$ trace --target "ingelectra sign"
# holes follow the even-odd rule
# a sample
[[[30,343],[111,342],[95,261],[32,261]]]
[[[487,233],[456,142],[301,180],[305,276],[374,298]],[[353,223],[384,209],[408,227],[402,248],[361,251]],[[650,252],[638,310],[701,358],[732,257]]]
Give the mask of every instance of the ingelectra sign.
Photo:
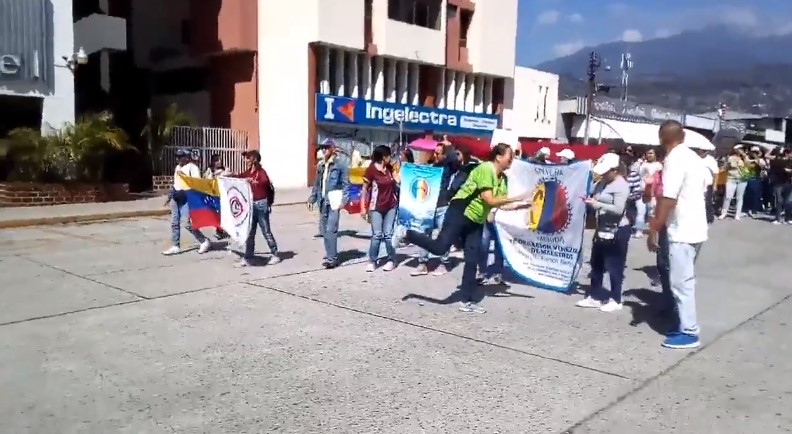
[[[500,116],[481,113],[474,113],[420,106],[318,94],[316,101],[316,117],[318,121],[343,123],[377,127],[392,127],[398,125],[402,125],[406,128],[422,130],[432,130],[453,133],[473,133],[477,134],[490,133],[498,127]]]
[[[2,54],[0,57],[0,75],[5,76],[14,76],[18,75],[21,71],[22,67],[22,60],[21,56],[9,54]]]

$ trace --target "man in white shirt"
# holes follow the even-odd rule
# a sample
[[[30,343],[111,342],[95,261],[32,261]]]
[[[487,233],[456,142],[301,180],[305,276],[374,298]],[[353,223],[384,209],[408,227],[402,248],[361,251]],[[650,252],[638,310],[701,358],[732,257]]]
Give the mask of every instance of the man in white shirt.
[[[709,153],[715,149],[714,145],[706,149],[697,147],[691,147],[702,159],[704,164],[706,181],[706,196],[705,194],[707,222],[711,224],[715,220],[714,209],[713,186],[720,169],[718,164],[714,157]]]
[[[652,223],[647,241],[648,248],[652,251],[656,251],[658,247],[658,231],[666,222],[669,242],[669,274],[671,287],[678,311],[680,327],[677,332],[669,334],[662,345],[668,348],[678,349],[697,348],[700,344],[695,301],[695,263],[701,247],[708,237],[708,226],[706,214],[705,198],[707,183],[707,171],[701,158],[692,150],[683,144],[685,132],[682,125],[676,121],[666,121],[660,127],[659,136],[661,144],[666,152],[662,174],[663,194],[658,200],[655,217]]]
[[[179,176],[180,173],[188,177],[201,178],[200,168],[191,161],[191,156],[190,152],[184,149],[179,149],[176,154],[178,159],[178,163],[174,171],[173,188],[169,195],[166,205],[169,204],[171,209],[171,236],[172,246],[168,249],[162,252],[163,255],[173,255],[181,253],[180,243],[181,227],[181,223],[182,219],[188,219],[185,227],[196,239],[200,244],[198,251],[199,255],[205,253],[211,248],[211,243],[199,230],[191,228],[189,221],[189,210],[185,191],[189,189],[185,183]]]

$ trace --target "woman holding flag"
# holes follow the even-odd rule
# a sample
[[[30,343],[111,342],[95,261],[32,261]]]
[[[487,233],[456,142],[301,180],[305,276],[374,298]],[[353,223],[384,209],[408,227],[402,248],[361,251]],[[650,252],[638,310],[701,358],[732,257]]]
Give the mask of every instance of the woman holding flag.
[[[246,239],[244,257],[234,266],[239,267],[245,267],[249,265],[255,254],[255,238],[257,226],[261,228],[262,233],[270,249],[271,257],[267,264],[272,265],[281,262],[277,244],[271,229],[270,217],[275,191],[270,179],[261,164],[261,155],[256,149],[243,153],[247,166],[247,170],[241,174],[233,175],[233,177],[246,179],[250,182],[253,202],[251,207],[252,215],[252,222],[249,235]]]
[[[180,241],[181,229],[181,223],[183,219],[188,219],[185,227],[196,239],[200,244],[198,251],[199,255],[205,253],[211,248],[211,242],[197,229],[192,228],[189,219],[189,209],[187,201],[187,192],[190,188],[180,175],[199,179],[201,175],[199,167],[191,161],[191,154],[188,150],[180,149],[176,153],[178,162],[174,172],[174,177],[173,186],[165,205],[170,205],[171,213],[171,236],[172,246],[168,249],[162,252],[163,255],[173,255],[181,253]]]
[[[481,249],[482,229],[492,209],[514,210],[530,208],[531,204],[525,202],[531,192],[526,192],[516,197],[508,198],[505,171],[511,166],[514,156],[513,150],[509,145],[501,143],[491,149],[488,161],[479,165],[473,169],[465,182],[451,200],[443,225],[436,239],[424,233],[411,230],[405,231],[400,228],[396,238],[405,238],[409,242],[438,256],[443,254],[458,240],[464,240],[464,263],[461,287],[463,305],[459,308],[461,312],[486,313],[479,305],[483,295],[477,290],[476,272]]]

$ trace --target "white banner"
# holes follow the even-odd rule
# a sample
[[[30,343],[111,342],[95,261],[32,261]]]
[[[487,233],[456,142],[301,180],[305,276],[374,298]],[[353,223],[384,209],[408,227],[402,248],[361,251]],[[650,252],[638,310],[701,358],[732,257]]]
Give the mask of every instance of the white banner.
[[[580,266],[579,262],[585,228],[586,206],[583,200],[587,195],[591,181],[591,162],[585,161],[564,165],[535,164],[520,160],[515,160],[508,174],[509,196],[531,191],[532,195],[532,207],[528,210],[497,212],[495,221],[498,238],[506,262],[513,273],[533,286],[556,291],[567,291],[575,280]]]
[[[224,177],[218,177],[218,185],[220,196],[220,214],[221,228],[228,233],[231,238],[241,246],[245,244],[251,228],[253,215],[252,208],[253,204],[251,187],[248,181],[243,179]]]

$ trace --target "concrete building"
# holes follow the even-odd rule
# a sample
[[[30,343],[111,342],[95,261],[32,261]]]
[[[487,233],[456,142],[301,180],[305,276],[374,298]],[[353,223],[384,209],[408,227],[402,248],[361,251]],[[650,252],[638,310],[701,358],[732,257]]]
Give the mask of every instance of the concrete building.
[[[517,16],[517,1],[423,0],[305,0],[300,2],[269,2],[259,9],[258,53],[262,59],[273,59],[277,66],[261,65],[258,85],[260,148],[272,177],[278,185],[297,187],[312,182],[315,171],[315,144],[331,137],[348,151],[355,148],[410,140],[427,133],[475,136],[488,134],[499,125],[504,106],[505,81],[514,72]],[[300,25],[294,25],[294,17],[300,17]]]
[[[58,129],[75,118],[75,78],[74,71],[94,53],[99,57],[108,50],[124,50],[126,46],[126,32],[124,20],[107,16],[108,0],[99,1],[95,10],[76,17],[74,13],[75,6],[71,0],[0,0],[0,135],[15,127],[24,126],[46,130]]]
[[[558,102],[559,75],[523,67],[516,67],[514,71],[514,77],[506,80],[506,106],[503,113],[503,127],[512,131],[521,139],[536,140],[552,140],[557,138]]]

